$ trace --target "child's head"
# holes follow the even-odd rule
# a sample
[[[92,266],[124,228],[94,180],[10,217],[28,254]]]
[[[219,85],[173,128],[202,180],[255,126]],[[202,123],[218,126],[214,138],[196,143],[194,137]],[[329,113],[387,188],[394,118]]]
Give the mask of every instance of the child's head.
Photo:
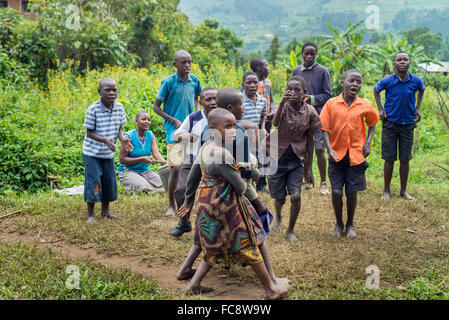
[[[259,80],[262,80],[267,78],[269,74],[268,61],[262,58],[253,58],[250,62],[250,66],[251,70],[257,74]]]
[[[142,111],[144,110],[140,111],[136,114],[136,122],[137,128],[141,130],[141,131],[145,131],[149,129],[151,123],[150,114],[146,111]]]
[[[192,61],[191,55],[186,51],[184,50],[178,50],[174,55],[174,60],[173,64],[177,70],[178,74],[183,75],[188,75],[190,72]]]
[[[117,95],[117,86],[115,81],[111,78],[104,78],[100,80],[99,85],[98,92],[100,95],[102,99],[102,101],[108,105],[113,105],[116,99]]]
[[[258,87],[258,83],[259,83],[257,74],[254,72],[245,72],[242,78],[242,86],[244,89],[247,96],[254,96],[257,92]]]
[[[289,102],[294,105],[302,105],[302,103],[304,99],[304,97],[307,93],[305,81],[302,77],[298,76],[292,76],[287,82],[287,91],[289,91],[293,93],[294,94],[290,97]]]
[[[249,139],[250,146],[250,150],[256,150],[258,145],[258,134],[259,130],[257,125],[254,122],[246,120],[244,120],[239,122],[239,126],[243,127],[246,131],[248,135]]]
[[[403,51],[399,51],[401,52],[396,53],[394,57],[394,67],[397,72],[403,73],[407,72],[410,66],[410,58],[408,53]]]
[[[217,107],[217,102],[216,104],[217,96],[217,91],[215,88],[211,87],[206,87],[201,91],[200,96],[200,105],[203,106],[205,115],[207,117],[210,111]]]
[[[216,101],[218,108],[225,109],[229,111],[234,115],[237,120],[241,120],[245,110],[243,106],[243,95],[240,91],[233,88],[226,87],[219,90],[217,94],[217,101]]]
[[[356,69],[352,69],[345,72],[341,83],[343,87],[343,94],[345,98],[347,98],[352,99],[356,97],[360,91],[362,84],[362,77],[361,73],[357,70]]]
[[[315,62],[317,55],[318,50],[316,44],[312,42],[305,42],[302,47],[302,57],[304,62],[304,66],[308,67],[312,66]]]
[[[234,142],[236,135],[236,119],[234,115],[229,111],[225,109],[221,108],[217,108],[212,110],[211,111],[207,118],[209,126],[213,132],[213,136],[215,141],[218,139],[220,143],[229,142]]]

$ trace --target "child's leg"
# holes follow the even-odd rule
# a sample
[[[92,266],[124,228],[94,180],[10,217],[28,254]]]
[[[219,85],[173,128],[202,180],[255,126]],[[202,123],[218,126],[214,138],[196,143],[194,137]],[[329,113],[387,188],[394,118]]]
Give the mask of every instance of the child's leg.
[[[89,203],[88,201],[87,206],[87,221],[88,223],[92,223],[95,222],[94,213],[94,211],[95,203]]]
[[[334,230],[331,235],[337,237],[341,236],[343,232],[344,226],[343,220],[342,217],[342,212],[343,200],[342,202],[343,195],[343,191],[341,190],[332,190],[332,203],[336,220],[336,225]]]
[[[278,298],[282,295],[288,292],[291,286],[287,283],[280,284],[276,284],[272,282],[264,263],[261,262],[256,264],[251,265],[251,266],[259,279],[265,290],[268,299],[273,300]]]
[[[200,254],[202,250],[200,246],[193,244],[190,250],[189,251],[188,255],[177,275],[177,279],[180,280],[185,280],[187,279],[195,273],[195,268],[194,270],[193,265],[195,261]]]
[[[102,201],[101,213],[101,217],[111,219],[118,219],[118,217],[110,214],[109,210],[109,206],[110,202],[108,201]]]
[[[187,294],[188,293],[197,294],[213,291],[213,288],[202,286],[201,283],[205,276],[211,268],[212,266],[208,264],[205,260],[202,260],[198,268],[193,277],[189,283],[186,289]]]
[[[381,198],[381,200],[385,200],[387,201],[389,200],[390,190],[390,186],[392,178],[394,166],[394,162],[386,161],[385,160],[384,167],[384,187],[383,194]]]
[[[301,198],[300,191],[298,191],[293,193],[290,197],[291,201],[290,213],[289,224],[286,233],[287,238],[290,242],[294,242],[298,241],[298,238],[293,233],[296,222],[300,211],[301,203]]]
[[[275,232],[280,232],[282,219],[282,209],[286,201],[285,199],[281,200],[276,199],[275,202],[275,207],[276,215],[273,226],[272,230]]]
[[[288,284],[289,280],[286,278],[277,278],[275,275],[274,270],[271,263],[271,259],[266,241],[264,241],[259,247],[259,249],[263,258],[265,266],[270,277],[272,282],[275,284]]]
[[[400,166],[399,170],[400,176],[400,182],[401,186],[400,195],[403,198],[407,200],[414,200],[415,198],[408,194],[406,190],[408,181],[410,167],[409,165],[409,161],[405,162],[404,161],[400,161]]]
[[[357,192],[353,192],[346,194],[347,202],[347,212],[346,233],[346,237],[349,238],[355,238],[356,236],[354,229],[353,221],[358,200],[357,197]]]
[[[166,216],[175,216],[175,191],[177,186],[179,170],[179,167],[171,167],[170,170],[170,174],[168,184],[169,203],[169,207],[166,213]]]

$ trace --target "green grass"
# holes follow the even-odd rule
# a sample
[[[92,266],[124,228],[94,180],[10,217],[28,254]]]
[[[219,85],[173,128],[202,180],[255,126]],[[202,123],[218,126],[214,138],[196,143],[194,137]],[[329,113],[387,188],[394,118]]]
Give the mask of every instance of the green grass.
[[[64,258],[55,251],[47,249],[43,250],[36,247],[23,244],[8,244],[0,241],[0,300],[22,299],[27,300],[101,300],[156,300],[173,298],[168,291],[161,289],[155,281],[150,281],[133,274],[128,269],[115,270],[83,261],[72,260]],[[70,266],[76,266],[79,271],[79,287],[75,288],[74,272],[66,269]]]

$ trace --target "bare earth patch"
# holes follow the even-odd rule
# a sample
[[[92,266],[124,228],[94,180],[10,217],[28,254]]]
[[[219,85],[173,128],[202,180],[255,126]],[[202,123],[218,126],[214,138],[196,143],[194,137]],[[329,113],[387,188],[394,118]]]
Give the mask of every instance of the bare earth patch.
[[[302,193],[302,208],[295,231],[300,241],[293,244],[286,241],[284,236],[288,219],[289,201],[285,205],[281,233],[272,233],[267,239],[275,271],[278,277],[287,277],[294,283],[288,298],[293,299],[371,299],[372,293],[364,288],[367,267],[374,264],[380,268],[380,287],[395,290],[406,282],[425,275],[430,270],[447,273],[449,262],[449,204],[440,197],[434,197],[432,193],[421,193],[418,201],[404,201],[394,196],[388,203],[380,202],[380,191],[368,190],[359,194],[359,203],[355,219],[356,240],[330,237],[334,224],[333,212],[329,196],[320,196],[317,188]],[[111,205],[111,212],[121,218],[117,221],[98,220],[96,225],[85,224],[85,204],[81,197],[70,197],[51,194],[9,204],[8,211],[26,206],[22,214],[9,217],[0,221],[0,239],[9,242],[21,241],[56,249],[66,256],[78,259],[87,259],[113,267],[127,266],[134,272],[157,281],[180,299],[191,299],[182,293],[188,282],[176,280],[176,274],[185,258],[193,240],[193,233],[189,233],[176,240],[168,233],[178,222],[177,218],[164,217],[167,200],[164,193],[147,196],[130,196],[120,195],[118,201]],[[264,297],[263,291],[251,269],[236,266],[228,270],[216,265],[205,278],[204,284],[215,288],[214,292],[203,297],[221,299],[260,299]],[[273,203],[266,194],[262,197],[274,214]]]

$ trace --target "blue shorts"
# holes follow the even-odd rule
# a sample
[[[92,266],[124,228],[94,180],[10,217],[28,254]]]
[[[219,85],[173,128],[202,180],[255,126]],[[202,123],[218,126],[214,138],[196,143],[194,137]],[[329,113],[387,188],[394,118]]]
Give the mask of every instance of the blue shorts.
[[[114,159],[102,159],[84,155],[83,153],[83,158],[85,169],[84,199],[86,203],[109,202],[117,200],[118,194]]]

